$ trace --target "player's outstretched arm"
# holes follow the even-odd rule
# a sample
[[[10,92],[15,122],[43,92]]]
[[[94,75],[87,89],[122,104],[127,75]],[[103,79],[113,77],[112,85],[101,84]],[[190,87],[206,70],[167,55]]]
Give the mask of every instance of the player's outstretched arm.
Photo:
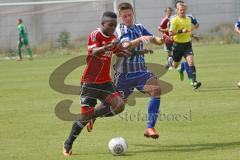
[[[125,41],[128,43],[123,42],[122,44],[123,48],[127,49],[131,49],[136,47],[141,43],[153,43],[158,45],[162,45],[164,42],[164,40],[162,38],[154,36],[142,36],[134,40],[130,41]]]
[[[118,46],[118,42],[116,41],[114,41],[110,43],[100,47],[96,47],[92,49],[91,54],[92,55],[93,55],[97,56],[105,54],[105,51],[109,51],[109,50],[114,48],[114,46],[115,48],[117,44]]]
[[[151,38],[151,43],[153,43],[157,45],[162,45],[164,43],[164,39],[156,36],[153,36],[152,40]]]
[[[198,23],[194,25],[192,25],[192,31],[195,30],[197,30],[199,27],[199,23]]]

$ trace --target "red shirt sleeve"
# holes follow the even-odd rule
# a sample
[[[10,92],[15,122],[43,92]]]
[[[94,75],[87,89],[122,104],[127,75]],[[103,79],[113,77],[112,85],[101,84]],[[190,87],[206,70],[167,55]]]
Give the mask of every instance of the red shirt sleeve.
[[[91,53],[93,48],[100,47],[101,47],[101,43],[98,35],[99,32],[97,31],[98,30],[94,31],[89,35],[88,40],[88,46],[87,44],[88,49],[86,50],[88,50],[88,54],[90,54]]]

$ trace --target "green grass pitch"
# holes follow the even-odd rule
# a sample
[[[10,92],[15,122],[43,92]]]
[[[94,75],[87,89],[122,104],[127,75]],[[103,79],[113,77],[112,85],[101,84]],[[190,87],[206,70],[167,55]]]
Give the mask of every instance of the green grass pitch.
[[[148,98],[137,98],[135,106],[126,106],[126,109],[122,115],[111,118],[104,118],[97,120],[92,133],[87,133],[85,129],[78,138],[73,148],[74,155],[67,159],[76,160],[95,160],[99,159],[106,160],[146,160],[144,159],[158,160],[239,160],[240,154],[240,90],[237,86],[237,82],[240,81],[240,74],[239,63],[240,65],[239,45],[214,45],[210,46],[194,46],[197,76],[202,83],[202,87],[198,91],[194,91],[190,86],[187,80],[182,82],[178,79],[178,75],[175,70],[169,71],[160,78],[172,84],[174,88],[171,92],[162,96],[161,112],[167,115],[185,115],[185,117],[179,120],[167,119],[161,118],[156,127],[160,134],[160,139],[155,140],[143,138],[143,133],[145,129],[146,123],[144,119],[148,102]],[[57,56],[38,57],[31,61],[25,60],[21,62],[17,62],[13,60],[0,60],[0,87],[0,160],[6,159],[11,160],[61,160],[66,159],[62,154],[62,145],[70,130],[72,122],[63,121],[57,118],[54,111],[56,103],[64,99],[70,99],[74,101],[71,108],[72,113],[79,113],[79,97],[75,95],[65,95],[52,90],[49,86],[49,77],[53,70],[61,64],[77,55],[65,55]],[[117,136],[123,136],[127,141],[129,146],[128,153],[123,156],[112,156],[108,150],[108,142],[111,138]],[[164,64],[166,59],[166,54],[160,49],[155,49],[155,54],[146,56],[146,62],[159,63]],[[78,68],[71,73],[67,78],[65,84],[79,85],[79,78],[83,68]],[[143,117],[137,118],[138,113]],[[127,113],[128,119],[125,119]]]

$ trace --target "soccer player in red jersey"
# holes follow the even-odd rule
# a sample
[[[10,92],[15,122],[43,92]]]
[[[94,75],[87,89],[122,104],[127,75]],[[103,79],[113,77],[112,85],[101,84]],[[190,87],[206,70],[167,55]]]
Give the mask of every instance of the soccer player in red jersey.
[[[159,28],[158,26],[158,31],[162,32],[164,37],[166,37],[164,47],[164,51],[166,51],[168,53],[167,62],[165,66],[165,67],[170,69],[172,65],[173,60],[172,57],[172,49],[173,41],[171,37],[169,35],[169,25],[168,27],[170,19],[170,18],[172,14],[172,9],[171,7],[167,7],[165,10],[165,15],[161,22],[160,23]]]
[[[112,12],[104,12],[102,18],[102,26],[94,31],[89,35],[88,42],[88,52],[86,60],[87,64],[81,79],[81,89],[80,98],[81,108],[82,114],[78,121],[74,122],[69,136],[64,143],[63,150],[63,154],[66,156],[70,156],[72,153],[72,147],[73,143],[82,130],[91,119],[102,116],[112,116],[118,114],[124,110],[124,102],[120,95],[113,84],[110,77],[110,68],[112,56],[113,53],[120,50],[117,49],[119,44],[117,42],[114,33],[117,23],[117,15]],[[97,103],[97,99],[104,103],[108,104],[101,107],[94,108]]]

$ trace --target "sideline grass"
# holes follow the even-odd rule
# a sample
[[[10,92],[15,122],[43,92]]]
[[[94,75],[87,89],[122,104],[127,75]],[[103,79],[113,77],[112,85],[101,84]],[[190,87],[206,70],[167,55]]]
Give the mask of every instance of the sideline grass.
[[[240,156],[240,98],[239,100],[240,90],[236,86],[238,81],[240,81],[239,70],[240,55],[239,55],[240,45],[225,45],[219,46],[203,46],[194,48],[197,67],[198,79],[202,81],[202,87],[197,91],[193,91],[187,81],[181,82],[178,78],[176,71],[170,71],[160,78],[172,84],[174,88],[171,92],[163,96],[161,107],[162,113],[170,117],[166,118],[162,117],[156,127],[159,131],[161,136],[159,140],[143,139],[143,134],[145,127],[144,117],[148,100],[147,98],[138,98],[135,106],[126,106],[126,110],[122,115],[111,118],[99,119],[94,126],[94,131],[90,134],[84,130],[76,142],[73,149],[74,154],[70,159],[74,160],[85,159],[93,160],[98,159],[110,160],[111,159],[125,160],[129,159],[143,160],[147,159],[170,160],[238,160]],[[71,111],[76,113],[79,111],[78,100],[79,96],[64,95],[56,92],[50,89],[48,82],[51,72],[57,67],[75,55],[63,55],[61,56],[53,56],[38,58],[32,61],[25,60],[21,62],[17,62],[12,60],[0,60],[1,75],[0,84],[1,91],[0,96],[1,103],[0,108],[0,159],[18,160],[58,160],[65,159],[62,154],[62,144],[69,132],[72,122],[65,122],[60,120],[55,116],[54,109],[56,104],[63,99],[71,99],[74,101]],[[110,154],[107,147],[108,140],[116,136],[122,136],[128,141],[129,147],[128,153],[124,156],[115,157]],[[165,64],[165,55],[160,48],[152,55],[146,55],[146,62]],[[79,78],[82,67],[71,73],[65,82],[68,84],[79,85]],[[170,118],[177,114],[184,115],[188,118],[183,118],[178,121]]]

